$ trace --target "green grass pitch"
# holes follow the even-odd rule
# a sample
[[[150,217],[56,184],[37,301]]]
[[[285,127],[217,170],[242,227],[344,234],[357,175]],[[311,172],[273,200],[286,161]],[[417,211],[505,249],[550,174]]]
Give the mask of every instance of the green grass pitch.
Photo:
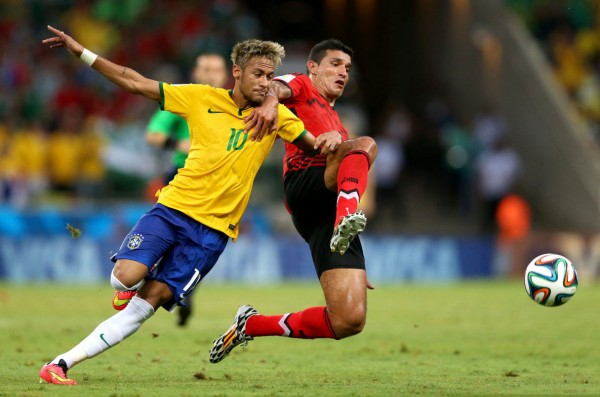
[[[134,335],[114,348],[73,368],[68,374],[81,385],[70,388],[38,383],[38,372],[43,363],[74,346],[99,323],[114,313],[110,304],[112,292],[109,286],[67,286],[49,285],[17,286],[0,284],[0,296],[1,396],[365,396],[600,395],[599,292],[593,285],[581,285],[572,301],[559,308],[542,307],[528,299],[520,282],[493,282],[481,281],[444,285],[381,285],[369,292],[368,325],[360,335],[340,341],[326,340],[299,340],[280,337],[258,338],[244,350],[239,348],[218,365],[208,363],[208,352],[213,340],[228,327],[239,304],[250,303],[265,314],[289,312],[324,303],[317,281],[310,283],[253,287],[236,285],[202,285],[197,292],[195,315],[186,329],[175,327],[175,316],[161,310]]]

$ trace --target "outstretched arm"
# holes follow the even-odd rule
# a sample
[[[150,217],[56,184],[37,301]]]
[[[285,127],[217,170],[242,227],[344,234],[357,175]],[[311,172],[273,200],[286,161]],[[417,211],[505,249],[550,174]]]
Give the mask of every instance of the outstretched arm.
[[[287,85],[276,80],[274,80],[268,93],[263,103],[252,111],[250,115],[245,118],[245,133],[254,130],[250,136],[251,140],[261,141],[265,134],[269,134],[277,129],[278,111],[278,106],[279,102],[292,97],[292,91]]]
[[[117,85],[132,93],[140,95],[150,99],[158,101],[161,99],[158,81],[146,78],[137,72],[126,67],[118,65],[102,57],[92,53],[87,50],[79,43],[70,36],[61,31],[50,26],[47,29],[56,35],[53,37],[43,40],[42,44],[47,44],[51,48],[65,48],[77,57],[81,59],[108,79]]]

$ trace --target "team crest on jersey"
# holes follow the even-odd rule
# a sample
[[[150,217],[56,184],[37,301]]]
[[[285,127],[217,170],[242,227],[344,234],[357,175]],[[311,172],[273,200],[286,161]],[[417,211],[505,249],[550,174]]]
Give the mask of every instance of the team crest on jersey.
[[[144,239],[143,235],[139,234],[132,234],[129,238],[127,246],[130,250],[138,249]]]

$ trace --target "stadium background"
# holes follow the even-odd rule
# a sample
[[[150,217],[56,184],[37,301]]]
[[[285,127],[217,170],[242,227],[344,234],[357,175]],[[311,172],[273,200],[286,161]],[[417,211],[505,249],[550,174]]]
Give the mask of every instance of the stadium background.
[[[203,51],[217,51],[227,56],[234,42],[255,36],[284,43],[288,55],[279,73],[303,71],[310,46],[326,37],[337,37],[354,48],[356,53],[351,82],[336,107],[352,134],[374,136],[381,150],[371,176],[373,188],[363,202],[370,223],[364,237],[369,276],[373,282],[440,281],[519,275],[529,260],[541,252],[565,253],[577,266],[581,277],[595,277],[600,271],[600,160],[598,149],[600,114],[600,8],[595,1],[509,0],[505,1],[429,0],[392,2],[370,0],[284,1],[219,0],[196,2],[134,0],[58,1],[5,1],[0,4],[0,223],[0,280],[21,283],[56,281],[72,283],[92,283],[105,281],[112,267],[108,259],[132,225],[151,205],[157,179],[168,164],[168,156],[154,151],[144,142],[145,126],[156,105],[119,90],[63,51],[50,51],[39,43],[47,34],[45,25],[59,26],[94,51],[149,76],[175,82],[186,82],[193,56]],[[282,147],[277,145],[257,179],[240,240],[230,246],[207,280],[269,283],[289,279],[315,280],[308,250],[296,234],[282,204],[281,181]],[[81,237],[73,239],[67,229],[67,223],[81,230]]]

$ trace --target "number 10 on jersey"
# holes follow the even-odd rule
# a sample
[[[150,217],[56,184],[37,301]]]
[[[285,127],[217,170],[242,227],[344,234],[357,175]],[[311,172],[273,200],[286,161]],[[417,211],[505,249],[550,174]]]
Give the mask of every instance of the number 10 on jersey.
[[[231,128],[231,133],[229,141],[227,147],[227,151],[236,150],[241,150],[244,146],[246,142],[248,134],[244,134],[244,130],[243,129],[239,129]],[[244,136],[240,144],[240,140],[240,136]]]

